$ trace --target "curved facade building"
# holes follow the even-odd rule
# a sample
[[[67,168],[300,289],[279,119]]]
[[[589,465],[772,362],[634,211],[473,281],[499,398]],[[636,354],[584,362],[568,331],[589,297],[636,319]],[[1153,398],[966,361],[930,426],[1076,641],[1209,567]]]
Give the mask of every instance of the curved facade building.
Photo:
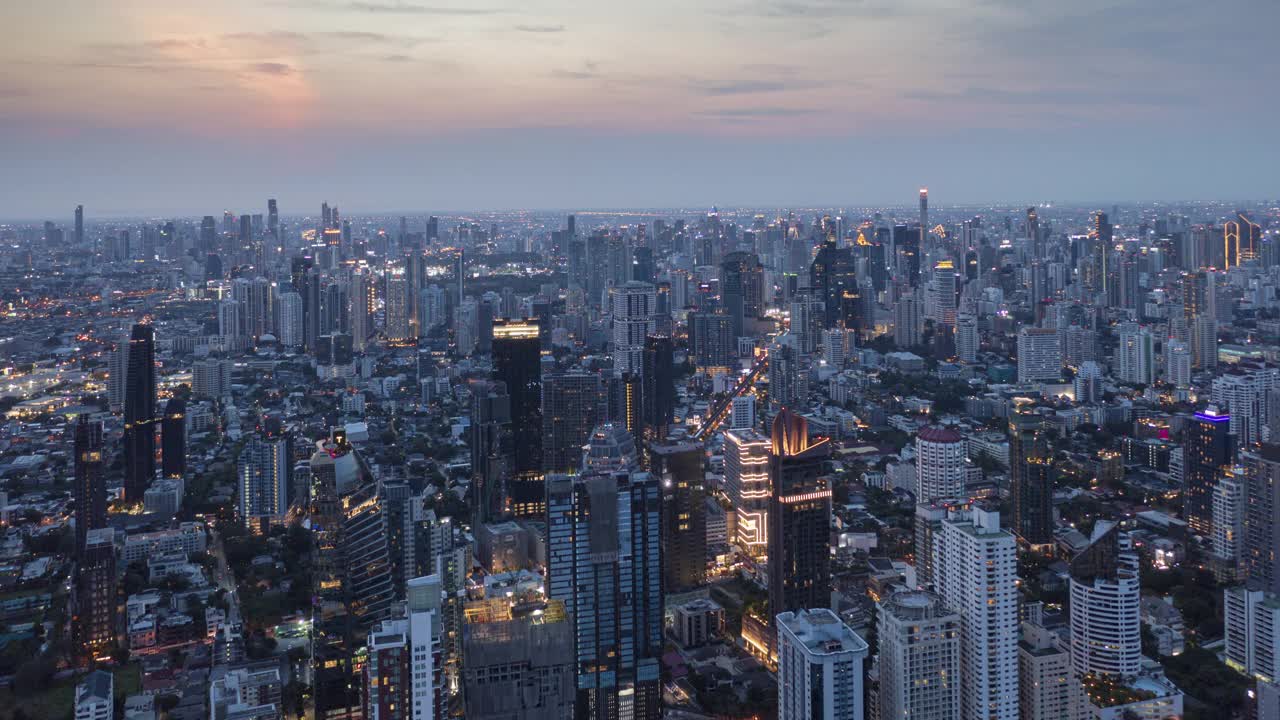
[[[1120,532],[1114,523],[1098,521],[1090,546],[1072,561],[1070,571],[1070,614],[1072,667],[1078,675],[1093,674],[1127,677],[1137,675],[1141,668],[1140,602],[1139,562],[1128,534]]]
[[[962,436],[953,429],[939,427],[925,427],[919,431],[916,442],[917,468],[916,499],[921,503],[941,498],[963,497],[965,492],[965,463],[967,456],[966,445]]]

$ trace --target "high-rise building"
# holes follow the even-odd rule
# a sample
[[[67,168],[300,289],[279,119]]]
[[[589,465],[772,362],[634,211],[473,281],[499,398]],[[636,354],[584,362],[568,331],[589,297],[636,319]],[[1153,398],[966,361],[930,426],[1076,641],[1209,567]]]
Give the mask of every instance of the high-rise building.
[[[1222,584],[1233,583],[1243,579],[1245,543],[1244,528],[1246,509],[1246,480],[1243,476],[1249,469],[1245,466],[1237,466],[1224,472],[1214,489],[1212,500],[1211,564],[1216,576]]]
[[[1140,597],[1138,558],[1128,534],[1120,531],[1119,526],[1110,521],[1097,521],[1089,546],[1072,560],[1070,566],[1070,612],[1072,665],[1076,675],[1108,675],[1128,678],[1137,675],[1141,668]]]
[[[1165,381],[1174,386],[1184,388],[1190,386],[1192,370],[1192,356],[1189,344],[1180,340],[1170,340],[1164,345],[1165,367]]]
[[[838,247],[834,237],[824,242],[819,248],[810,269],[810,285],[823,304],[823,327],[834,327],[838,325],[853,330],[863,331],[865,320],[852,247]]]
[[[771,349],[769,355],[769,401],[775,413],[782,408],[802,409],[807,406],[809,399],[809,358],[802,355],[790,344],[776,343]]]
[[[470,423],[471,477],[471,506],[476,516],[475,523],[480,524],[502,516],[507,501],[508,483],[515,484],[513,480],[509,481],[512,447],[514,438],[511,415],[511,400],[504,382],[472,382],[472,401]],[[529,493],[535,506],[541,498],[542,493]],[[531,490],[535,488],[519,488]]]
[[[736,515],[736,536],[733,540],[754,554],[763,554],[767,546],[768,536],[768,517],[770,490],[769,462],[770,440],[753,428],[729,430],[724,435],[725,488]]]
[[[689,345],[691,349],[694,363],[700,368],[719,367],[728,367],[736,356],[736,342],[733,334],[731,320],[727,315],[714,313],[696,312],[689,315]]]
[[[1224,589],[1224,616],[1225,659],[1226,664],[1236,670],[1264,681],[1273,682],[1280,676],[1280,599],[1273,593],[1249,586],[1237,586]]]
[[[920,345],[923,340],[922,335],[923,329],[921,305],[918,295],[914,292],[907,292],[900,297],[894,308],[894,345],[900,349],[905,349]]]
[[[274,525],[283,524],[288,509],[291,462],[288,451],[288,441],[284,438],[255,434],[243,448],[237,461],[238,488],[237,492],[239,520],[253,532],[264,534]]]
[[[735,338],[747,334],[744,329],[746,319],[754,319],[762,315],[764,302],[763,277],[763,267],[755,254],[746,252],[732,252],[725,255],[720,265],[720,291],[723,305],[730,318]]]
[[[961,617],[945,607],[940,597],[930,592],[898,592],[881,601],[877,607],[877,635],[879,646],[879,675],[878,704],[881,718],[927,718],[931,720],[960,720],[961,639]]]
[[[646,338],[643,357],[644,365],[641,381],[641,408],[644,437],[652,439],[665,437],[673,422],[676,399],[674,357],[674,346],[671,337],[666,335],[652,335]]]
[[[1009,454],[1010,482],[1013,510],[1013,532],[1025,543],[1034,546],[1052,543],[1054,527],[1052,509],[1052,498],[1055,476],[1055,460],[1042,417],[1032,413],[1016,413],[1009,418]]]
[[[405,268],[399,264],[386,269],[384,288],[385,318],[384,335],[388,343],[404,343],[413,339],[415,335],[413,328],[417,318],[411,318],[413,302],[417,298],[411,298],[412,288]]]
[[[129,502],[140,502],[155,475],[155,454],[157,413],[156,402],[155,331],[150,325],[134,324],[129,344],[125,399],[124,428],[125,460],[125,499]]]
[[[661,716],[660,658],[663,651],[663,549],[661,541],[661,494],[657,479],[647,472],[612,476],[550,476],[547,481],[548,493],[547,515],[548,593],[550,599],[562,601],[575,626],[575,666],[577,694],[574,717],[580,720],[655,720]]]
[[[921,503],[943,498],[965,497],[967,449],[963,436],[953,429],[946,427],[927,426],[918,431],[916,442],[916,466],[917,472],[916,497]]]
[[[544,472],[571,472],[581,468],[582,450],[599,421],[604,390],[598,375],[580,371],[546,373],[542,378],[541,400],[542,418],[542,459]]]
[[[756,420],[756,396],[751,394],[745,394],[732,399],[729,414],[729,429],[745,429],[754,427]]]
[[[91,420],[87,414],[79,414],[74,427],[74,448],[76,553],[82,552],[88,532],[107,526],[107,497],[103,471],[104,464],[103,443],[103,432],[101,423]]]
[[[117,586],[114,530],[108,527],[92,529],[86,535],[85,544],[76,563],[75,612],[72,620],[76,646],[81,656],[87,658],[106,657],[114,646],[116,638]]]
[[[1091,405],[1099,403],[1102,397],[1102,382],[1104,374],[1100,364],[1093,360],[1087,360],[1080,363],[1073,381],[1073,388],[1076,402],[1081,405]]]
[[[507,504],[520,515],[540,516],[545,506],[545,491],[542,480],[543,464],[543,442],[533,428],[542,429],[542,385],[539,328],[533,321],[494,322],[492,355],[495,379],[505,384],[509,399],[511,439]]]
[[[1230,418],[1227,414],[1219,414],[1216,407],[1210,406],[1196,415],[1185,426],[1183,473],[1184,518],[1192,531],[1203,536],[1210,536],[1212,531],[1212,496],[1223,469],[1231,463],[1233,452],[1233,437],[1229,434]]]
[[[976,362],[980,343],[977,320],[972,314],[961,314],[957,316],[955,341],[957,358],[962,362],[971,363]]]
[[[1021,640],[1018,647],[1019,663],[1019,701],[1022,720],[1086,720],[1094,716],[1081,682],[1072,669],[1070,654],[1056,633],[1037,622],[1025,621],[1021,625]]]
[[[1118,362],[1117,378],[1123,382],[1138,385],[1149,385],[1155,378],[1154,341],[1150,332],[1134,323],[1125,323],[1119,330],[1119,344],[1116,351]]]
[[[864,664],[868,651],[868,644],[827,608],[780,613],[774,620],[778,630],[778,720],[862,720],[864,716]]]
[[[705,452],[701,443],[691,442],[651,444],[649,448],[649,469],[660,481],[663,499],[663,525],[662,540],[665,552],[664,579],[669,591],[676,592],[701,586],[706,582],[707,551],[705,469]]]
[[[1246,578],[1251,585],[1275,594],[1280,594],[1280,445],[1268,443],[1263,445],[1259,451],[1245,455],[1242,462],[1249,466],[1245,474],[1245,496],[1248,500],[1245,510],[1243,560]]]
[[[1017,378],[1019,383],[1050,382],[1060,379],[1062,374],[1061,348],[1056,330],[1030,327],[1023,327],[1018,335],[1017,346]]]
[[[1231,416],[1230,433],[1235,436],[1237,446],[1244,448],[1255,446],[1263,440],[1263,428],[1268,424],[1269,416],[1266,399],[1267,393],[1280,387],[1280,368],[1259,368],[1250,370],[1237,370],[1219,375],[1213,379],[1211,387],[1211,402]]]
[[[473,604],[468,604],[463,632],[463,693],[466,717],[472,720],[563,720],[573,717],[575,696],[574,625],[566,615],[563,601],[518,602],[511,604],[501,600],[500,612],[479,612],[494,604],[481,601],[482,607],[473,609]]]
[[[770,617],[805,609],[827,607],[830,603],[830,551],[831,487],[824,467],[831,451],[831,444],[828,438],[810,438],[806,419],[784,408],[773,421],[769,462],[770,495],[768,508],[769,606]]]
[[[361,353],[367,349],[369,337],[373,334],[373,311],[375,306],[376,288],[370,275],[365,272],[357,272],[352,275],[348,293],[349,311],[349,326],[354,352]]]
[[[1217,320],[1210,314],[1204,313],[1194,317],[1192,322],[1191,347],[1194,368],[1202,370],[1211,370],[1217,367],[1218,361],[1218,333]]]
[[[435,720],[446,717],[445,689],[443,685],[441,636],[443,632],[441,616],[442,583],[439,574],[411,579],[407,584],[407,600],[402,616],[383,621],[369,633],[363,670],[363,720]]]
[[[970,508],[949,511],[935,540],[933,563],[935,584],[946,605],[960,614],[962,621],[961,646],[961,717],[1012,720],[1018,717],[1018,672],[1016,627],[1017,623],[1017,585],[1016,540],[1012,534],[1000,528],[999,512],[974,506]]]
[[[166,478],[182,479],[185,475],[187,451],[186,432],[186,403],[180,396],[167,400],[161,424],[161,435],[162,475]]]

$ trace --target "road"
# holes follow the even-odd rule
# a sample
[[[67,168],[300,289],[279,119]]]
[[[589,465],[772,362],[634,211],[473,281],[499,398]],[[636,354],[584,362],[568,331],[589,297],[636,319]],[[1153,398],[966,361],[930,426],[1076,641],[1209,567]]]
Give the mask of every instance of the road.
[[[740,396],[754,385],[760,374],[768,366],[768,355],[767,350],[761,352],[747,374],[742,377],[731,392],[724,398],[716,402],[708,412],[705,422],[693,438],[698,441],[703,441],[720,426],[729,413],[733,399]]]

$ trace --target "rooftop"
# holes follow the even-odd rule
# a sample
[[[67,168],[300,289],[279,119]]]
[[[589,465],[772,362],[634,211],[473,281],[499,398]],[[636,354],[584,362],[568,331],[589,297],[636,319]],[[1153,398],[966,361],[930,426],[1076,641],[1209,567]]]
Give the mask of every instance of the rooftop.
[[[784,630],[807,649],[811,655],[829,655],[845,653],[867,653],[868,644],[828,609],[821,609],[804,610],[794,613],[781,613],[777,618],[780,630]]]

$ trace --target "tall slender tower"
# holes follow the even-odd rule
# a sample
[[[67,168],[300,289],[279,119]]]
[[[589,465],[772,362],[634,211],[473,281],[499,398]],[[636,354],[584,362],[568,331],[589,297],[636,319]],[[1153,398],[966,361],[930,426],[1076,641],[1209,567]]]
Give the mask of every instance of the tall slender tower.
[[[77,247],[81,246],[84,241],[84,212],[83,205],[77,205],[75,209],[74,231],[75,235],[75,243]]]
[[[88,414],[79,414],[74,431],[74,445],[76,550],[79,554],[84,548],[87,535],[90,530],[106,527],[106,491],[103,476],[103,437],[101,424],[90,420]]]
[[[1184,443],[1184,517],[1192,531],[1201,535],[1210,536],[1212,531],[1212,497],[1222,469],[1230,463],[1233,452],[1233,436],[1229,434],[1230,416],[1226,414],[1219,414],[1216,407],[1210,406],[1195,415],[1184,431],[1186,435]]]
[[[495,380],[505,383],[509,399],[509,414],[512,434],[508,479],[508,498],[498,498],[508,503],[511,509],[522,515],[540,516],[545,508],[545,489],[542,477],[543,465],[542,440],[537,431],[542,427],[542,385],[539,328],[535,321],[505,321],[494,323],[492,356]]]
[[[919,191],[919,216],[922,250],[929,233],[928,208],[928,187],[921,187]]]
[[[1043,419],[1037,414],[1020,413],[1011,416],[1009,425],[1010,443],[1010,481],[1013,509],[1013,530],[1022,541],[1031,545],[1040,545],[1053,542],[1052,498],[1054,475],[1054,460],[1043,425]]]
[[[830,602],[830,548],[831,488],[823,468],[831,450],[829,438],[810,439],[806,419],[784,408],[773,421],[769,465],[771,489],[768,514],[769,594],[769,616],[775,618],[784,613],[829,606]]]
[[[145,324],[135,324],[132,329],[128,350],[124,418],[125,476],[124,495],[127,502],[141,502],[144,494],[155,475],[156,426],[157,414],[156,409],[155,338],[153,326]]]
[[[185,416],[185,401],[178,396],[167,401],[161,423],[162,475],[166,478],[182,479],[185,475],[187,450]]]

